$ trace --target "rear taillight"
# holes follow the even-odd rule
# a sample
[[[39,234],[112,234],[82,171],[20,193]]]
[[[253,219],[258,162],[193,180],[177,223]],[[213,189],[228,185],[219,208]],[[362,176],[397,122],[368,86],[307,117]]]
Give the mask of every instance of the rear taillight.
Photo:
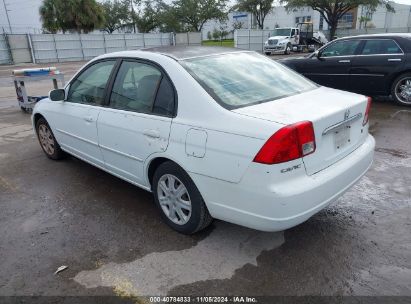
[[[312,122],[308,121],[304,121],[283,127],[271,136],[263,146],[254,158],[254,162],[266,164],[277,164],[300,158],[314,152],[316,148],[314,131]]]
[[[368,123],[369,119],[369,113],[371,105],[372,99],[371,97],[368,97],[367,101],[367,105],[366,110],[364,115],[363,126],[364,126]]]

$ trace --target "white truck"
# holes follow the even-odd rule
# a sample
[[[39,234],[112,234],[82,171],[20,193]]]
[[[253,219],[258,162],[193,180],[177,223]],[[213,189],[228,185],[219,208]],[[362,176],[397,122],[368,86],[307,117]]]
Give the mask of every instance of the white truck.
[[[264,53],[267,55],[276,54],[280,53],[289,54],[293,51],[303,52],[306,51],[314,51],[321,46],[327,43],[328,41],[325,36],[321,31],[313,32],[313,24],[310,22],[303,22],[297,24],[297,26],[293,28],[289,27],[285,28],[276,28],[273,33],[264,44]]]

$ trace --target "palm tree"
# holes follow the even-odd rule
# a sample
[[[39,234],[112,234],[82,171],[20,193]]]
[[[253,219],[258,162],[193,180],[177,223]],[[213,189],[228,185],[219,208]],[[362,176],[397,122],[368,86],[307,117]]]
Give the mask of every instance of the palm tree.
[[[60,30],[64,32],[69,31],[74,31],[80,33],[87,33],[101,26],[104,21],[104,13],[101,5],[94,0],[43,0],[43,3],[39,10],[43,26],[47,31],[54,33]]]

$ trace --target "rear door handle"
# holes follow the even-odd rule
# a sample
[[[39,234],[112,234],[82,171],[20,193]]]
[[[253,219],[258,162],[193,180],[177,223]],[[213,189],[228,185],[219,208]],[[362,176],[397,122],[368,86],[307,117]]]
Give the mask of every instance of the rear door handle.
[[[84,120],[87,122],[93,122],[94,120],[92,116],[87,116],[83,118],[85,119]]]
[[[350,60],[340,60],[337,62],[342,63],[350,63]]]
[[[142,133],[146,136],[152,138],[159,138],[160,136],[160,135],[159,131],[153,130],[146,130]]]
[[[391,58],[387,60],[390,62],[399,62],[403,61],[399,58]]]

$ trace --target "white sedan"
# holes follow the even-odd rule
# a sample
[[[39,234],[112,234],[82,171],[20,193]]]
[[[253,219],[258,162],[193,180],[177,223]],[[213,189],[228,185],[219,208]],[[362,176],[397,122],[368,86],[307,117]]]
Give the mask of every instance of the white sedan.
[[[235,49],[204,47],[167,47],[107,54],[97,57],[84,66],[69,82],[65,88],[51,91],[49,98],[41,101],[34,108],[32,122],[42,148],[50,159],[59,159],[68,153],[152,193],[161,215],[167,224],[179,232],[190,234],[205,228],[215,218],[252,228],[267,231],[284,230],[303,222],[343,194],[367,171],[372,162],[375,141],[368,131],[368,118],[371,100],[364,96],[319,86],[278,63],[254,52]]]

